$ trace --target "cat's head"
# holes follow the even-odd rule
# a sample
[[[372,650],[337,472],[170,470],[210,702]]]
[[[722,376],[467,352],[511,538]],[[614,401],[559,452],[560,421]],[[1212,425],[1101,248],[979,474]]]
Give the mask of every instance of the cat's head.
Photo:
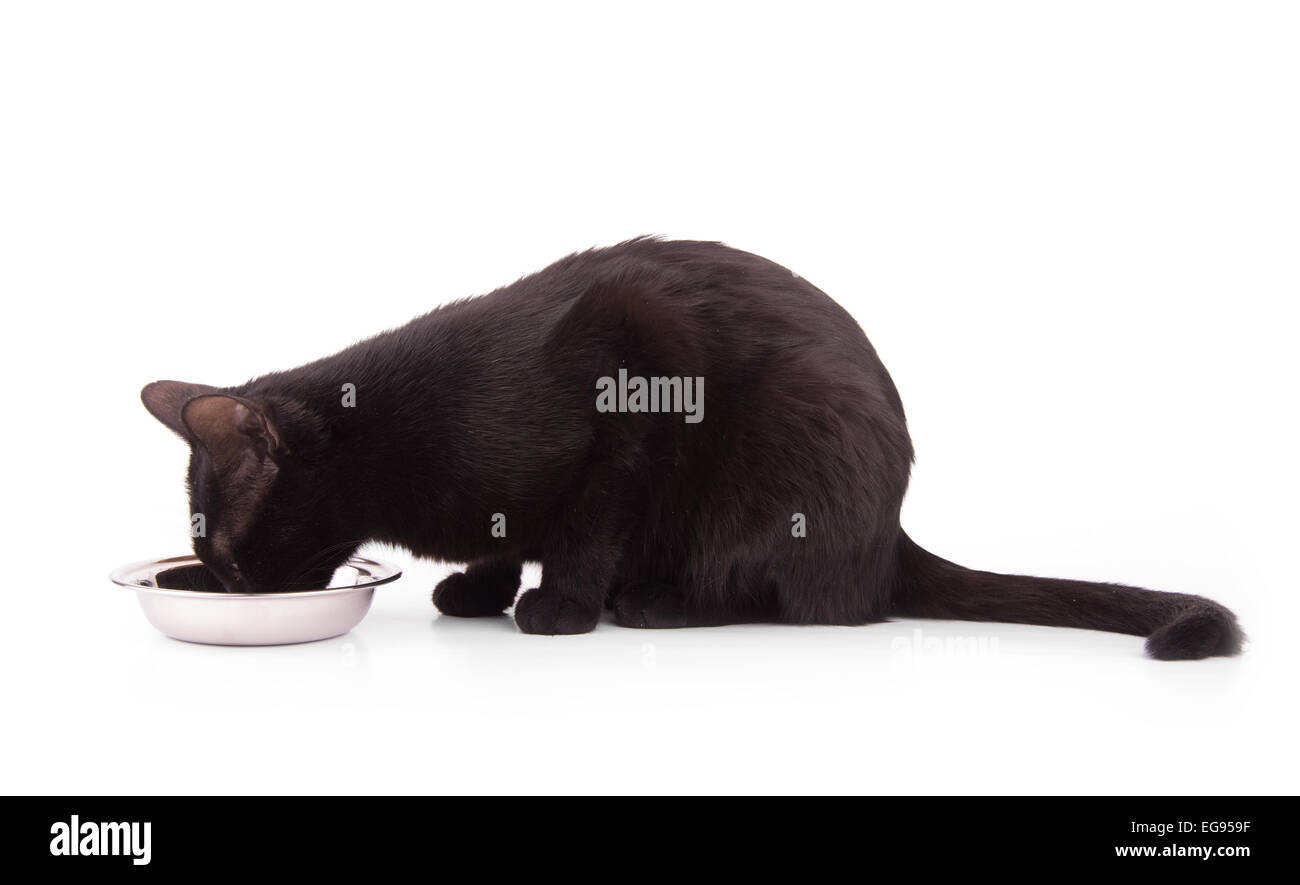
[[[209,386],[160,380],[144,387],[140,397],[151,414],[191,445],[188,485],[193,516],[195,552],[231,592],[261,592],[321,588],[359,544],[346,538],[336,507],[327,492],[330,482],[329,432],[323,421],[300,404],[284,398],[256,398]]]

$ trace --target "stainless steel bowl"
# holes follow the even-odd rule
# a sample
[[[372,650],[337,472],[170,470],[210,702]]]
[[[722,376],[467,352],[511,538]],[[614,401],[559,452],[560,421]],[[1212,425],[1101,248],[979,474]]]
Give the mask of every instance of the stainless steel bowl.
[[[184,641],[205,644],[248,646],[291,644],[320,640],[344,634],[360,623],[370,608],[375,587],[396,580],[402,572],[393,565],[361,557],[353,557],[337,570],[328,589],[273,593],[225,593],[197,557],[190,555],[130,564],[115,570],[110,577],[117,584],[135,589],[140,604],[149,622],[167,636]]]

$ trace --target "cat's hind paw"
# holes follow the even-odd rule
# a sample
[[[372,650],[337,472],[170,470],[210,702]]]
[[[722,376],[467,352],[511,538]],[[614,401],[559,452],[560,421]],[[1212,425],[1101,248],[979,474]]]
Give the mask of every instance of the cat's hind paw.
[[[647,582],[641,582],[628,585],[620,590],[613,601],[613,616],[616,623],[626,627],[660,629],[693,626],[695,622],[687,611],[682,597],[671,588],[663,585]]]

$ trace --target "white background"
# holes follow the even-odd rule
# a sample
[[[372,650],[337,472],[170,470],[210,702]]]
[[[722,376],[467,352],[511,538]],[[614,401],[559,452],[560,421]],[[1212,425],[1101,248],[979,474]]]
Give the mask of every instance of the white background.
[[[850,791],[855,792],[1296,792],[1295,345],[1298,234],[1297,17],[1294,5],[1261,3],[531,4],[141,3],[8,3],[0,10],[0,284],[5,306],[3,529],[12,576],[5,587],[0,758],[4,792]],[[524,637],[508,619],[468,622],[435,617],[428,591],[448,568],[377,550],[408,568],[351,635],[308,646],[240,650],[186,645],[157,635],[106,573],[120,563],[188,550],[184,447],[139,406],[138,388],[159,377],[223,385],[313,359],[456,297],[488,291],[571,251],[644,233],[722,240],[782,262],[839,299],[868,331],[904,397],[919,457],[903,523],[921,544],[971,567],[1133,583],[1212,596],[1237,610],[1253,641],[1242,659],[1170,664],[1144,659],[1137,637],[1006,625],[905,621],[862,628],[745,627],[650,634],[605,624],[586,637]]]

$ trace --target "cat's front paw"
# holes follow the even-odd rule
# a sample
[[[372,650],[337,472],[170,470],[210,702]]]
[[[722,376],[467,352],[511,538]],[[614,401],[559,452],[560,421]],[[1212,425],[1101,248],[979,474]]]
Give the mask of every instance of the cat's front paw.
[[[593,606],[573,600],[554,591],[535,588],[525,592],[517,601],[514,614],[517,625],[523,633],[546,635],[563,635],[589,632],[594,629],[600,617],[601,609],[599,603]]]
[[[511,600],[509,592],[466,573],[453,573],[435,587],[432,598],[435,607],[443,614],[456,617],[488,617],[502,614],[509,605]]]

